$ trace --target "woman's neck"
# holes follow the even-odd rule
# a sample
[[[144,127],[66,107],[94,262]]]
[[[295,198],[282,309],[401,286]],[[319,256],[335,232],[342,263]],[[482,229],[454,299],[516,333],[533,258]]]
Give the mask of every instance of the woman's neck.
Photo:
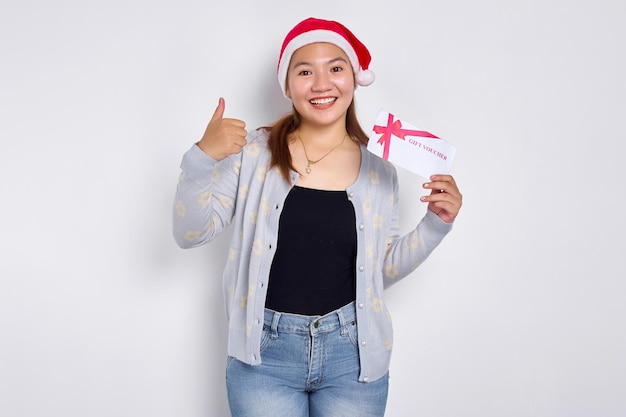
[[[337,126],[320,127],[316,126],[302,126],[299,128],[297,133],[303,142],[308,146],[319,148],[328,148],[337,145],[347,134],[345,127],[345,123]]]

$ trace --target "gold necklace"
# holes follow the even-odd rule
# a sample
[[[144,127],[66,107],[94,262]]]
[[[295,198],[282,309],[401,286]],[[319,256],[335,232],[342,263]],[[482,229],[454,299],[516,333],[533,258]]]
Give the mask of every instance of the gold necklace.
[[[333,151],[339,147],[345,142],[345,138],[347,137],[347,134],[344,135],[340,143],[331,149],[325,154],[320,158],[316,160],[313,160],[309,159],[304,143],[300,135],[300,133],[298,130],[298,137],[302,145],[307,161],[307,166],[305,170],[307,174],[310,174],[311,170],[311,165],[315,164],[323,159]]]

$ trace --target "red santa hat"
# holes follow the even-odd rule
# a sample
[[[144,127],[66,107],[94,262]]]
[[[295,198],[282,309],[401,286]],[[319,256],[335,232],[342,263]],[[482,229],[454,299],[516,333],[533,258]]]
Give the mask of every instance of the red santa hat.
[[[277,68],[278,80],[283,92],[286,90],[286,76],[292,55],[298,49],[308,44],[320,42],[331,43],[343,50],[349,59],[355,76],[356,85],[365,86],[372,84],[375,78],[374,73],[368,69],[371,60],[371,56],[368,50],[349,29],[335,21],[319,19],[311,17],[300,22],[287,34],[282,45]]]

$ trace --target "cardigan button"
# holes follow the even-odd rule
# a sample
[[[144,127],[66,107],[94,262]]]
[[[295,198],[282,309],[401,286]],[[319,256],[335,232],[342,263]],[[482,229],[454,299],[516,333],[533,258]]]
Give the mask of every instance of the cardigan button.
[[[364,267],[362,264],[360,267],[359,265],[359,271],[362,272],[363,272],[365,268]]]
[[[358,306],[360,309],[364,308],[364,303],[359,303]]]
[[[364,230],[364,224],[361,223],[359,226],[359,230]]]
[[[369,383],[369,379],[366,375],[363,379],[363,382],[367,383],[368,381]]]

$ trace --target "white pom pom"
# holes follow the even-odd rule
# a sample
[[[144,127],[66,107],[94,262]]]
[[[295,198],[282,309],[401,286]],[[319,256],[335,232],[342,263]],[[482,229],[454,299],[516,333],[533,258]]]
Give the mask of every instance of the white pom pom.
[[[356,83],[361,86],[367,86],[373,83],[375,79],[375,76],[373,72],[369,70],[360,70],[355,76]]]

